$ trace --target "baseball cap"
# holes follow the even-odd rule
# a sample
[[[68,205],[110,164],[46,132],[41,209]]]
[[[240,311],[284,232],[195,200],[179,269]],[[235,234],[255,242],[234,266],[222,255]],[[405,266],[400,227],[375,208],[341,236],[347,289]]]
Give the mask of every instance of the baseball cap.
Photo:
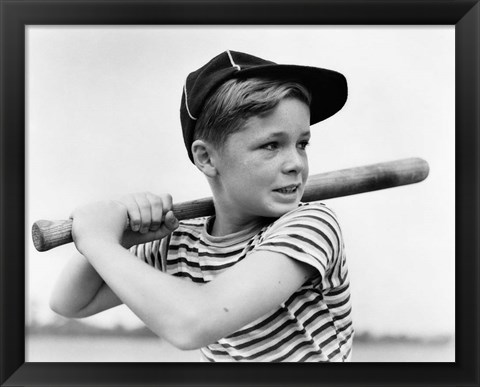
[[[235,78],[242,79],[256,77],[263,77],[274,79],[295,81],[305,86],[311,92],[310,117],[310,124],[313,125],[330,117],[339,111],[344,105],[347,99],[348,92],[346,78],[341,73],[331,70],[316,67],[287,64],[280,64],[238,51],[226,50],[212,59],[202,67],[188,75],[183,88],[180,112],[182,131],[189,158],[193,163],[193,156],[191,150],[196,122],[202,111],[205,101],[215,89],[228,80]]]

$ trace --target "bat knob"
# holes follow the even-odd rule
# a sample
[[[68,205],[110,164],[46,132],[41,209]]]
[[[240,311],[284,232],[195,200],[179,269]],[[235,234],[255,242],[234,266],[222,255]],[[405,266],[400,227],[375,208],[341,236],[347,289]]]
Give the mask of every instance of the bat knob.
[[[36,221],[32,226],[32,235],[33,243],[36,249],[41,252],[50,250],[51,249],[67,243],[73,242],[71,234],[72,224],[72,220],[59,220],[57,221],[41,220]]]

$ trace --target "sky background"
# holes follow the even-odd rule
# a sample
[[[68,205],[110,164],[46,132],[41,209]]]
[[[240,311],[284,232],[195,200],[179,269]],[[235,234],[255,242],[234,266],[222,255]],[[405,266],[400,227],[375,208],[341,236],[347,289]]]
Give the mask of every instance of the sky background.
[[[325,201],[337,214],[343,229],[352,284],[353,317],[357,332],[370,332],[374,334],[453,335],[455,328],[455,204],[454,27],[448,26],[347,26],[237,26],[136,26],[129,27],[29,26],[26,31],[27,155],[26,243],[27,251],[27,322],[34,318],[46,323],[55,317],[48,307],[48,299],[54,283],[66,261],[76,250],[71,244],[41,254],[34,249],[30,235],[30,224],[39,219],[66,219],[75,207],[83,203],[137,191],[170,192],[176,202],[211,196],[206,180],[188,160],[181,133],[179,111],[182,88],[186,75],[226,49],[242,51],[280,63],[302,64],[338,70],[347,77],[350,95],[345,106],[337,115],[312,127],[312,140],[308,150],[311,174],[410,157],[421,157],[430,164],[430,176],[423,183]],[[121,307],[84,320],[102,326],[124,325],[131,328],[141,324],[129,309]]]

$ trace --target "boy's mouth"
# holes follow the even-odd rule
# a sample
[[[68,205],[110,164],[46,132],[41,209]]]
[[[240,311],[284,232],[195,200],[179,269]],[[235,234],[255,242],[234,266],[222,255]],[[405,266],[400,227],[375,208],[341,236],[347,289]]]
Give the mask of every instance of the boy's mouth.
[[[280,193],[287,194],[295,193],[298,189],[300,185],[301,184],[297,184],[293,185],[289,185],[278,189],[273,190]]]

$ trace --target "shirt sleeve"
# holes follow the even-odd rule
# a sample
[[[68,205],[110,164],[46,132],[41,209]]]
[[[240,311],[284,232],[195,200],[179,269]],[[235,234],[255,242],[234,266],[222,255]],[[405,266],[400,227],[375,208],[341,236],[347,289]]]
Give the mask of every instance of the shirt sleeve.
[[[343,261],[344,251],[343,240],[341,230],[335,214],[326,206],[320,203],[308,203],[301,205],[296,209],[279,218],[265,234],[263,239],[257,246],[255,251],[267,251],[280,253],[288,257],[313,266],[318,272],[322,280],[336,264]]]

